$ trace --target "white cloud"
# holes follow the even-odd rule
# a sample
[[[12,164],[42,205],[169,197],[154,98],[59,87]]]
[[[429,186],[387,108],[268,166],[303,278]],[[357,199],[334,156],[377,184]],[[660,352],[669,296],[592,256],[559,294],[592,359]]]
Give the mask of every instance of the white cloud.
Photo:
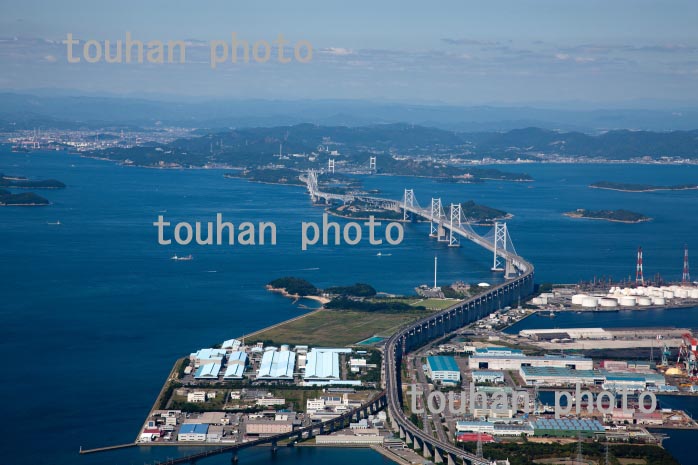
[[[355,53],[351,50],[346,48],[336,47],[331,47],[329,48],[321,49],[322,52],[325,53],[332,55],[338,56],[342,56],[351,55]]]

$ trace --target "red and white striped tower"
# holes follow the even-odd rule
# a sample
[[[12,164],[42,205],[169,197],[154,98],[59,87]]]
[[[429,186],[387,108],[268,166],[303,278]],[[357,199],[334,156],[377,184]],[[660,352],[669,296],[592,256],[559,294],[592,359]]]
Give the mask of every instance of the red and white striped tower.
[[[642,247],[640,247],[639,246],[637,255],[636,274],[636,284],[644,285],[643,266],[643,260]]]
[[[688,252],[688,246],[686,245],[685,244],[684,253],[683,269],[682,282],[684,284],[689,284],[691,280],[690,277],[689,269]]]

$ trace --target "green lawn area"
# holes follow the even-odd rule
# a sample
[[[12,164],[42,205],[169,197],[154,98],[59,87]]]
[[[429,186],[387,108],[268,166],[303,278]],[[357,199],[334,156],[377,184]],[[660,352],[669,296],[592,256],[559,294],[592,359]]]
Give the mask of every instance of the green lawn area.
[[[353,344],[375,335],[387,336],[391,334],[404,324],[424,316],[427,312],[418,310],[390,313],[349,311],[341,310],[319,310],[306,316],[259,333],[255,334],[253,339],[257,341],[273,341],[276,345],[281,344],[321,346],[341,346]]]
[[[424,299],[415,301],[410,303],[410,305],[417,306],[423,306],[430,310],[441,310],[452,306],[461,300],[455,299],[439,299],[431,298],[429,299]]]

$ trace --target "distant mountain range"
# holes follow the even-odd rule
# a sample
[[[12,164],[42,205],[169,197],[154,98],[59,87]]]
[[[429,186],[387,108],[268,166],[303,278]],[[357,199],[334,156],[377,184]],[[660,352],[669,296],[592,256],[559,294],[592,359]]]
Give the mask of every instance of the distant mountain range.
[[[128,127],[153,125],[157,123],[194,128],[212,128],[269,127],[311,123],[326,126],[367,126],[379,124],[404,123],[437,128],[458,132],[499,132],[528,127],[588,133],[619,129],[636,129],[654,131],[689,130],[698,129],[698,108],[652,109],[608,109],[586,110],[523,107],[429,105],[343,100],[292,101],[238,100],[225,99],[194,102],[190,100],[181,102],[145,99],[55,94],[44,92],[40,95],[0,92],[0,129],[44,127],[67,128],[117,126]]]
[[[625,160],[649,156],[655,159],[662,157],[698,159],[698,130],[690,131],[656,132],[620,130],[593,136],[577,132],[560,132],[537,128],[518,129],[502,133],[461,133],[435,128],[404,124],[394,124],[353,127],[302,124],[293,126],[265,127],[214,131],[198,130],[196,136],[180,139],[168,144],[153,144],[131,148],[115,148],[95,153],[96,156],[148,166],[202,166],[212,164],[243,167],[282,166],[286,168],[303,169],[327,166],[327,160],[333,157],[338,165],[353,169],[365,168],[371,155],[378,158],[379,170],[396,174],[412,174],[420,172],[428,176],[443,177],[465,175],[466,171],[456,172],[446,162],[461,159],[475,160],[484,158],[541,160],[552,157],[580,157],[613,160]],[[480,178],[499,178],[500,173],[479,173]],[[527,179],[522,175],[516,179]]]

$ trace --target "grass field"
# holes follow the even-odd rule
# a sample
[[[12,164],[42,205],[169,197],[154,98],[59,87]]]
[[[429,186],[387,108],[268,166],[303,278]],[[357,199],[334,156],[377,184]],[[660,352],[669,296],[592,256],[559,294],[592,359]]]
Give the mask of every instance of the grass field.
[[[439,299],[431,298],[429,299],[424,299],[411,302],[410,301],[410,305],[415,306],[423,306],[430,310],[441,310],[453,306],[461,300],[455,299]]]
[[[340,310],[319,310],[308,315],[255,334],[253,339],[260,341],[273,341],[276,345],[281,344],[321,346],[341,346],[353,344],[375,335],[388,336],[404,324],[427,315],[425,311],[411,311],[391,313],[349,311]]]

